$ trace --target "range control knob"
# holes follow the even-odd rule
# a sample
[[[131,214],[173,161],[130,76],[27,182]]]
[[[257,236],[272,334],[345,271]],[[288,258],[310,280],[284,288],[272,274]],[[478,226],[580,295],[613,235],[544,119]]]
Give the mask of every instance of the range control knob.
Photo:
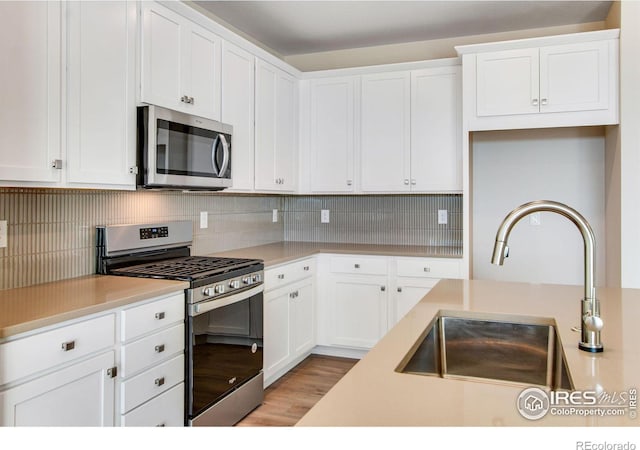
[[[225,286],[221,284],[219,285],[215,285],[214,290],[216,294],[223,294],[225,291]]]
[[[254,274],[253,277],[253,282],[257,282],[256,283],[261,281],[261,275],[259,274]]]
[[[240,281],[238,280],[231,280],[233,281],[229,282],[229,287],[233,289],[236,289],[240,287]]]
[[[242,284],[248,285],[252,283],[252,279],[249,275],[249,277],[243,277],[242,282],[244,283]]]
[[[213,289],[209,287],[202,290],[203,294],[203,295],[209,297],[213,296],[215,293]]]

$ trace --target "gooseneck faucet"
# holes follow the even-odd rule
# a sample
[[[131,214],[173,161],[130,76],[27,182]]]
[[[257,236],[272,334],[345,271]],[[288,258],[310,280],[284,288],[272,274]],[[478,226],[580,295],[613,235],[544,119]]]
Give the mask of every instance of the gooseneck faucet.
[[[584,297],[581,302],[581,339],[578,346],[582,350],[595,353],[604,351],[601,341],[600,332],[603,327],[603,322],[600,316],[600,306],[596,296],[594,283],[595,275],[595,239],[594,234],[587,220],[577,211],[562,203],[551,201],[534,201],[522,205],[510,212],[505,218],[498,229],[491,262],[496,265],[503,265],[505,257],[508,257],[508,251],[507,240],[512,229],[519,220],[532,213],[545,211],[559,214],[569,219],[577,226],[581,233],[584,241]]]

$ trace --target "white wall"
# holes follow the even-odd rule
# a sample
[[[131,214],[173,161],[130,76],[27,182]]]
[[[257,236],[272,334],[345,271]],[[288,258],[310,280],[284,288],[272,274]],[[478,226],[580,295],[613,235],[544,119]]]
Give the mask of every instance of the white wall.
[[[567,204],[583,214],[590,223],[596,236],[596,285],[605,285],[605,241],[604,182],[605,175],[604,132],[602,127],[569,128],[483,132],[474,132],[472,156],[473,278],[540,283],[584,284],[584,249],[582,237],[574,224],[565,218],[553,213],[541,213],[541,226],[531,226],[528,218],[524,218],[514,227],[509,240],[510,256],[502,267],[491,265],[490,260],[497,229],[504,218],[515,207],[532,200],[554,200]]]

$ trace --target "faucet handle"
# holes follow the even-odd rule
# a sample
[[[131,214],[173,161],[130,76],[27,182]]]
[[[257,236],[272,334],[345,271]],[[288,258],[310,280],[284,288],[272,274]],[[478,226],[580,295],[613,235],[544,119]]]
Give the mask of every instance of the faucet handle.
[[[597,332],[602,330],[604,324],[602,319],[600,317],[591,315],[590,314],[586,314],[583,320],[583,324],[588,331]]]
[[[509,256],[509,248],[506,244],[504,247],[504,258],[510,257]]]

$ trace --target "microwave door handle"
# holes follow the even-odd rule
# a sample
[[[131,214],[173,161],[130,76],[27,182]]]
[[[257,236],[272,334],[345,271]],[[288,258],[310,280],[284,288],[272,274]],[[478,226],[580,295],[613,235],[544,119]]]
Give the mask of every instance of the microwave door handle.
[[[222,134],[217,136],[222,144],[223,152],[223,160],[222,164],[218,173],[218,177],[223,177],[226,171],[229,164],[230,155],[229,146],[227,142],[226,137]]]
[[[212,145],[211,154],[212,167],[215,175],[219,177],[221,172],[220,168],[218,168],[216,159],[218,143],[219,143],[221,134],[220,136],[219,133],[214,140]]]

